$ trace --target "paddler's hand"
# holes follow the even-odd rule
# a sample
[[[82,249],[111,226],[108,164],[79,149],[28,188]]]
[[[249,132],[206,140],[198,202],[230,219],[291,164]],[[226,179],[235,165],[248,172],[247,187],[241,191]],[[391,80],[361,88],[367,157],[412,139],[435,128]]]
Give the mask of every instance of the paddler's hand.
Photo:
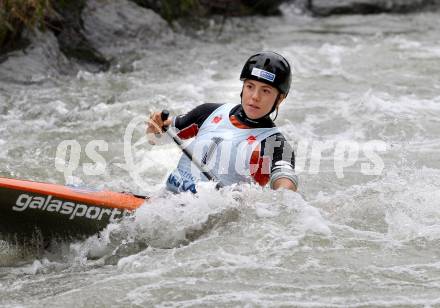
[[[148,139],[149,143],[153,145],[156,144],[157,138],[161,136],[161,134],[166,130],[163,128],[170,126],[172,123],[172,119],[170,116],[167,120],[162,120],[162,112],[155,112],[150,115],[149,121],[148,119],[147,123],[146,132]]]

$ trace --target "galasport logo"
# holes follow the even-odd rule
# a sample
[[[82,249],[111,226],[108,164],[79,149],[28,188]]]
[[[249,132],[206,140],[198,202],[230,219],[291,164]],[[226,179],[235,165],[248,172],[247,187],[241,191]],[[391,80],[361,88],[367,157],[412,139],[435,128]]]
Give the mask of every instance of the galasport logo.
[[[50,194],[46,197],[40,196],[31,196],[27,194],[21,194],[17,199],[15,205],[11,208],[15,211],[20,212],[30,209],[57,213],[68,216],[70,220],[72,220],[77,217],[83,217],[94,220],[101,220],[106,216],[111,222],[117,220],[129,213],[125,210],[121,210],[116,208],[111,209],[89,206],[82,204],[69,201],[64,201],[53,198]]]

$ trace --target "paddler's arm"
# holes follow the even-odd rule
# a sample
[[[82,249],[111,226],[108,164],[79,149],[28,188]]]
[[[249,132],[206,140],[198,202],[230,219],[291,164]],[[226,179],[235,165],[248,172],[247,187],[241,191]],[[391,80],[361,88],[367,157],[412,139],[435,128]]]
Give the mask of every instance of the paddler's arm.
[[[156,144],[155,140],[157,140],[156,138],[157,134],[161,134],[164,132],[163,128],[171,125],[173,120],[172,116],[167,118],[164,122],[161,117],[161,112],[153,112],[147,122],[146,133],[148,138],[148,142],[152,145]]]
[[[290,179],[286,178],[279,178],[272,183],[272,189],[276,190],[279,189],[288,189],[293,191],[297,191],[297,187]]]
[[[161,112],[153,112],[150,116],[149,120],[147,122],[146,134],[154,134],[161,133],[164,131],[162,130],[164,126],[170,126],[172,123],[173,119],[172,117],[168,117],[168,119],[164,121],[162,120],[161,116]]]
[[[293,191],[297,191],[298,183],[298,177],[295,172],[295,155],[293,149],[282,134],[278,133],[265,143],[264,148],[270,152],[272,152],[268,150],[273,149],[271,168],[270,177],[270,187],[275,190],[280,189],[288,189]]]
[[[161,112],[154,112],[150,117],[147,124],[146,132],[149,137],[151,144],[154,144],[154,139],[153,134],[161,133],[161,129],[162,125],[174,127],[179,131],[178,136],[183,140],[191,138],[197,135],[199,127],[201,127],[203,123],[209,116],[213,112],[223,104],[207,103],[198,106],[193,109],[187,113],[176,117],[175,118],[169,117],[166,121],[162,121],[161,116]]]

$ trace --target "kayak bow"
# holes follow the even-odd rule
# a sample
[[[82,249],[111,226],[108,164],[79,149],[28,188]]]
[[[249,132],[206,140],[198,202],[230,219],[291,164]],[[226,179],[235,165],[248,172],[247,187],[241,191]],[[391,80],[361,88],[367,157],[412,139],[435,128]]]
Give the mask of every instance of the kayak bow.
[[[0,236],[12,236],[18,239],[29,238],[39,233],[44,239],[53,238],[68,238],[91,235],[97,233],[111,222],[116,221],[140,207],[147,200],[130,194],[107,191],[98,191],[81,187],[66,186],[46,183],[4,178],[0,178]]]

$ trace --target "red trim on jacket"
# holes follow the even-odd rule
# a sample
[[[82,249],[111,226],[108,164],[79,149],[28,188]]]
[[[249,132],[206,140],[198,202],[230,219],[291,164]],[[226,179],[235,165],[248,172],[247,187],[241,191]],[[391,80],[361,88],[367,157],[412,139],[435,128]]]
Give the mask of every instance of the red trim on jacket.
[[[270,158],[266,156],[260,157],[260,146],[259,144],[253,152],[250,159],[250,169],[251,175],[254,179],[259,185],[264,186],[269,182],[270,178]]]
[[[191,138],[196,136],[199,130],[199,128],[197,124],[192,124],[192,125],[185,128],[179,131],[179,132],[177,135],[183,140]]]
[[[239,121],[236,117],[237,116],[234,115],[230,116],[230,120],[233,125],[238,128],[245,129],[250,129],[250,127],[240,122]]]
[[[261,149],[260,145],[258,145],[253,152],[250,159],[250,171],[251,175],[254,179],[259,185],[264,186],[269,182],[270,178],[270,158],[266,156],[260,157]],[[233,125],[238,128],[245,129],[250,129],[250,127],[242,123],[241,123],[234,115],[230,116],[230,120]],[[248,143],[251,144],[255,140],[255,136],[248,136]]]

